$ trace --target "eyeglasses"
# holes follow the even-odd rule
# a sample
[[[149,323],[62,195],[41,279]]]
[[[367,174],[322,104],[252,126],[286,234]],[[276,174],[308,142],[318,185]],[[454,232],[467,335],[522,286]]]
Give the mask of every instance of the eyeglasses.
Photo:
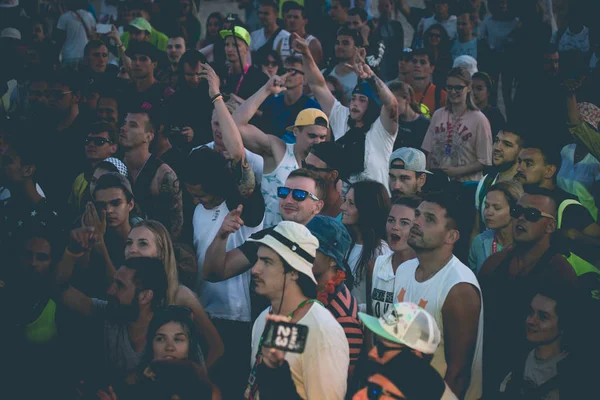
[[[305,73],[304,72],[294,68],[284,68],[283,71],[285,73],[291,73],[292,76],[298,74],[305,75]]]
[[[397,400],[404,400],[405,398],[394,394],[384,389],[378,384],[371,382],[367,382],[367,398],[370,400],[378,400],[383,396],[387,396]]]
[[[263,66],[272,67],[277,67],[278,65],[279,64],[275,61],[271,61],[273,62],[269,62],[263,63]]]
[[[73,92],[71,91],[51,90],[46,90],[45,93],[45,97],[48,98],[52,98],[57,100],[61,100],[65,97],[63,96]]]
[[[524,207],[520,205],[515,205],[517,206],[512,207],[510,211],[510,216],[515,219],[518,219],[522,214],[526,221],[532,222],[536,222],[543,218],[548,218],[554,220],[556,220],[554,216],[543,212],[535,208],[531,207]]]
[[[392,347],[388,346],[385,344],[380,340],[375,340],[375,344],[377,351],[378,356],[380,359],[384,357],[385,353],[389,352],[390,351],[398,351],[402,350],[397,347]]]
[[[302,160],[302,168],[316,172],[329,172],[333,171],[333,168],[325,167],[327,168],[320,168],[307,163],[305,162],[307,161]]]
[[[84,141],[84,143],[87,147],[91,143],[93,142],[95,146],[102,146],[107,143],[111,144],[114,143],[110,140],[102,137],[87,137]]]
[[[454,92],[459,93],[463,91],[466,87],[467,86],[461,85],[446,85],[446,91],[449,92]]]
[[[286,187],[277,187],[277,196],[282,199],[286,199],[291,192],[292,196],[292,199],[299,202],[305,201],[307,197],[309,197],[317,202],[320,199],[313,194],[307,191],[299,189],[293,189]]]

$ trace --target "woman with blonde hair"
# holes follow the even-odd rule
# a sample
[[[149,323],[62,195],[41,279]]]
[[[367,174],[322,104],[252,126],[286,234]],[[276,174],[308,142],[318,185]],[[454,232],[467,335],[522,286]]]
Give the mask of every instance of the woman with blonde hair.
[[[513,244],[512,218],[510,214],[511,209],[516,206],[517,202],[524,193],[523,187],[519,182],[513,181],[503,181],[491,186],[486,196],[484,206],[484,219],[487,230],[475,237],[472,243],[469,255],[469,267],[477,274],[485,260],[491,255]]]
[[[422,115],[418,105],[415,100],[413,88],[407,83],[399,81],[394,81],[388,85],[390,90],[393,93],[398,103],[399,127],[397,136],[394,145],[394,150],[403,147],[408,147],[420,149],[424,138],[430,123],[429,119]]]
[[[422,144],[422,148],[428,155],[427,159],[428,169],[440,169],[452,179],[465,183],[475,183],[481,179],[484,167],[492,165],[492,138],[490,124],[486,117],[474,104],[471,91],[471,75],[465,68],[457,67],[450,70],[446,79],[447,101],[446,107],[438,109],[434,114]]]
[[[220,358],[224,351],[222,340],[193,291],[179,282],[177,267],[173,245],[169,234],[165,227],[160,222],[151,220],[143,220],[134,225],[128,236],[125,249],[125,258],[138,257],[152,257],[160,259],[164,265],[167,278],[167,305],[174,305],[185,306],[192,310],[194,317],[194,323],[198,332],[204,340],[208,348],[208,352],[205,358],[207,368],[209,368]]]

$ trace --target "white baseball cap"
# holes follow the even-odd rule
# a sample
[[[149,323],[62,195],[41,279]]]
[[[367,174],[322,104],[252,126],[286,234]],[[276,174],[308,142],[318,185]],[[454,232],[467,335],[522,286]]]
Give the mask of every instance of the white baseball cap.
[[[20,31],[14,28],[8,27],[9,28],[4,28],[0,33],[0,38],[10,38],[18,40],[21,40],[21,35]]]
[[[394,304],[385,315],[380,318],[373,317],[363,313],[358,313],[359,318],[367,328],[379,336],[392,342],[404,345],[412,349],[417,350],[425,354],[433,354],[439,346],[441,339],[441,334],[434,318],[427,311],[413,303],[404,302]]]
[[[318,239],[303,225],[290,221],[282,221],[271,230],[264,230],[252,236],[247,240],[260,243],[270,248],[283,258],[292,268],[306,275],[317,285],[312,269],[319,243]]]
[[[389,160],[390,166],[396,160],[400,160],[405,163],[403,169],[420,173],[433,174],[426,169],[426,156],[421,150],[413,148],[407,147],[403,147],[395,150],[391,155]]]

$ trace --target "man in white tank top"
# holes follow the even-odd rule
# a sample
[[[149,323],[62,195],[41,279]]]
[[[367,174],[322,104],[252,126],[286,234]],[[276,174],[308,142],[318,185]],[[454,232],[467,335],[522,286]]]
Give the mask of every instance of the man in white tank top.
[[[283,12],[286,29],[290,33],[294,32],[307,41],[309,49],[317,65],[320,65],[323,58],[323,51],[320,41],[315,37],[307,33],[305,28],[308,23],[307,15],[303,6],[293,1],[286,1],[283,6]],[[294,55],[301,58],[303,56],[292,49],[291,36],[286,36],[281,42],[279,52],[283,62],[289,55]]]
[[[233,117],[242,137],[245,148],[263,157],[264,161],[263,174],[261,188],[265,201],[265,217],[264,224],[265,228],[275,225],[282,220],[279,210],[279,199],[277,195],[277,188],[283,186],[289,173],[299,167],[310,151],[312,145],[325,141],[327,137],[329,124],[327,116],[320,110],[311,108],[305,109],[298,114],[294,126],[288,128],[296,137],[296,144],[287,144],[280,138],[272,135],[268,135],[254,125],[249,124],[250,119],[255,115],[259,107],[271,94],[275,95],[280,93],[285,89],[287,74],[280,77],[275,75],[257,92],[248,99],[234,112]]]
[[[417,258],[401,264],[396,271],[395,286],[395,301],[400,302],[413,302],[428,311],[435,319],[442,333],[442,339],[432,361],[432,366],[441,374],[448,385],[457,396],[468,400],[482,398],[482,368],[483,311],[481,294],[478,282],[472,271],[453,255],[453,248],[460,235],[457,227],[461,216],[459,201],[450,194],[445,193],[437,195],[429,195],[415,211],[415,217],[407,243],[415,250]]]

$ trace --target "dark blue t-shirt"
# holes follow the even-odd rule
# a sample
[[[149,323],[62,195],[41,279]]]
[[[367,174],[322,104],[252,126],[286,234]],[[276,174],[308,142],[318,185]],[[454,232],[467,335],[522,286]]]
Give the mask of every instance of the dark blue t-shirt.
[[[314,108],[321,109],[320,105],[315,100],[303,94],[297,102],[289,106],[285,104],[283,95],[278,95],[268,99],[263,103],[262,110],[263,114],[260,120],[259,126],[264,132],[281,138],[287,143],[295,143],[295,137],[292,132],[286,130],[287,127],[294,125],[297,115],[303,110],[309,108]]]

